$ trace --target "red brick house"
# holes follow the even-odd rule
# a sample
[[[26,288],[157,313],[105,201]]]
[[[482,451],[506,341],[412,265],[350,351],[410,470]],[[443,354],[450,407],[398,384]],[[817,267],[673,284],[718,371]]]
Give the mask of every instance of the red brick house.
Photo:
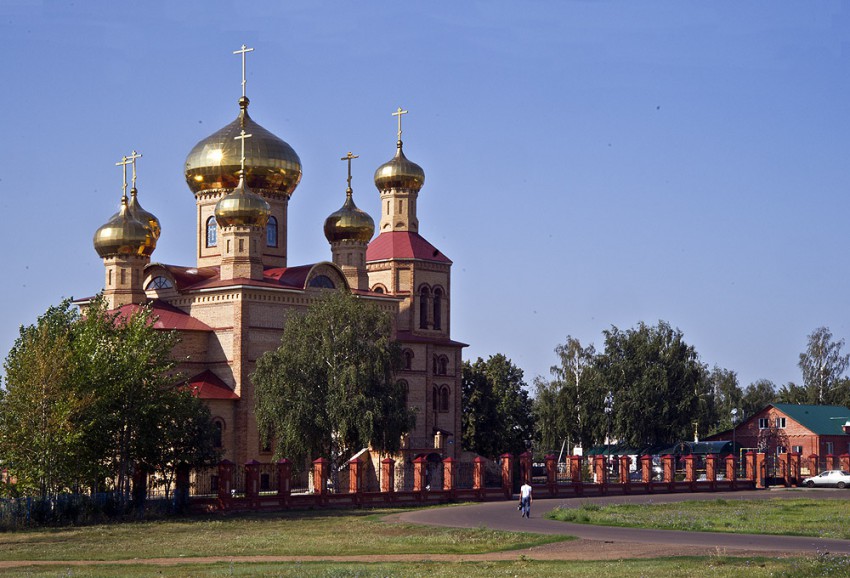
[[[743,453],[750,451],[766,453],[769,459],[787,452],[800,454],[805,461],[812,455],[817,455],[822,463],[827,456],[840,456],[850,453],[850,409],[843,406],[778,404],[768,405],[736,426],[734,430],[734,438]],[[733,440],[733,429],[711,436],[711,440]]]

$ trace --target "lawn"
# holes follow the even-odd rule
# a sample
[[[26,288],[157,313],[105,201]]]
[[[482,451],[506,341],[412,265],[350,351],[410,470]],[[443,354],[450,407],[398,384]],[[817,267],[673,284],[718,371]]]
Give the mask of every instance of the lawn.
[[[382,522],[381,517],[399,510],[347,510],[349,511],[289,512],[224,516],[218,515],[174,520],[21,531],[0,534],[0,560],[107,560],[223,556],[319,556],[368,554],[466,554],[521,549],[571,538],[564,536],[545,536],[513,532],[499,532],[486,529],[463,529],[437,528]]]
[[[487,578],[496,577],[517,578],[545,576],[556,576],[570,578],[597,578],[601,576],[615,576],[619,578],[637,578],[649,576],[663,576],[667,578],[789,578],[801,578],[815,576],[846,577],[850,571],[847,558],[836,558],[824,555],[814,558],[792,558],[786,559],[714,557],[704,558],[683,557],[646,560],[593,561],[583,562],[517,560],[501,562],[456,562],[452,563],[417,561],[405,563],[228,563],[166,566],[59,566],[16,568],[0,575],[36,577],[111,578],[118,576],[133,578],[272,577],[290,578],[303,577],[349,578],[390,577],[419,578]]]
[[[601,525],[693,531],[811,536],[827,538],[850,539],[850,529],[846,515],[850,510],[850,500],[820,500],[808,498],[794,499],[744,500],[711,500],[664,504],[614,505],[599,506],[588,502],[577,508],[558,508],[547,514],[550,518],[563,521]]]
[[[344,577],[504,577],[546,576],[582,577],[615,576],[625,578],[645,576],[794,578],[850,575],[850,558],[823,554],[813,557],[766,558],[729,556],[720,552],[713,556],[589,561],[558,561],[532,560],[520,551],[501,561],[427,561],[429,554],[471,554],[517,550],[571,538],[479,529],[445,529],[384,522],[382,517],[400,510],[350,510],[199,517],[176,520],[1,533],[0,538],[0,561],[58,561],[49,565],[0,568],[0,576],[102,578],[115,576],[173,578],[217,576]],[[805,529],[821,523],[824,516],[834,518],[850,504],[832,500],[824,504],[814,500],[799,500],[738,502],[720,500],[636,507],[645,511],[664,509],[663,517],[685,520],[726,511],[720,521],[738,518],[749,520],[740,531],[760,531],[770,524],[765,521],[783,517]],[[181,563],[189,558],[243,556],[318,556],[359,555],[369,557],[383,554],[411,555],[409,560],[401,562],[345,562],[333,561],[301,562],[257,561]],[[585,506],[570,511],[585,516],[601,516],[607,509],[617,513],[620,507]],[[175,558],[167,563],[142,563],[150,558]],[[107,561],[99,566],[85,561]],[[707,529],[704,525],[687,529]]]

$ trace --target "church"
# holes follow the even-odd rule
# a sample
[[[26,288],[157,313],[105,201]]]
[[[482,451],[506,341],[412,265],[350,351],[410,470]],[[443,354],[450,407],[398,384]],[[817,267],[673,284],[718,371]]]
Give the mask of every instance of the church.
[[[288,205],[301,180],[302,164],[294,148],[250,117],[245,87],[245,54],[253,50],[244,46],[233,53],[242,55],[242,93],[234,121],[193,145],[185,161],[185,181],[195,200],[196,262],[180,265],[155,262],[153,257],[161,231],[159,220],[141,206],[136,183],[136,152],[123,158],[124,180],[119,211],[94,233],[94,247],[105,266],[103,294],[110,309],[126,314],[147,303],[152,308],[158,329],[179,331],[181,339],[173,354],[181,374],[210,409],[216,426],[216,442],[226,458],[240,465],[252,460],[267,462],[273,458],[271,446],[264,445],[254,416],[255,394],[251,378],[257,360],[264,352],[278,348],[287,316],[304,310],[327,290],[346,290],[393,315],[395,335],[403,349],[403,366],[397,378],[406,384],[408,405],[416,412],[416,426],[403,441],[404,457],[460,458],[462,343],[451,340],[451,260],[419,234],[416,203],[425,181],[423,168],[405,157],[401,135],[402,108],[393,113],[398,119],[398,137],[393,155],[388,141],[388,161],[375,169],[374,182],[382,205],[377,233],[374,219],[355,205],[351,182],[351,153],[342,159],[349,162],[348,185],[340,208],[323,222],[330,260],[302,265],[287,252]],[[132,166],[132,184],[127,196],[127,168]]]

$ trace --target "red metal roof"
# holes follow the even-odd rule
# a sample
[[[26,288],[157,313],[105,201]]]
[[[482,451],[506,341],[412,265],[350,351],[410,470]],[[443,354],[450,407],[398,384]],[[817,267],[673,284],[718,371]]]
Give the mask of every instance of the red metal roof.
[[[181,310],[161,300],[154,300],[149,303],[152,310],[153,325],[154,329],[189,331],[214,331],[211,327]],[[117,308],[114,312],[118,314],[118,319],[125,320],[133,314],[141,309],[142,305],[134,304],[129,304]]]
[[[195,396],[201,399],[240,399],[238,395],[232,390],[210,370],[205,370],[188,381],[189,388]]]
[[[172,276],[175,282],[177,291],[180,291],[204,281],[219,277],[219,267],[201,267],[201,268],[170,265],[159,263],[153,263],[146,268],[149,271],[156,267],[162,267]]]
[[[369,244],[366,254],[366,261],[378,261],[392,259],[415,259],[435,262],[452,263],[450,259],[444,255],[426,240],[417,233],[399,231],[382,233]]]

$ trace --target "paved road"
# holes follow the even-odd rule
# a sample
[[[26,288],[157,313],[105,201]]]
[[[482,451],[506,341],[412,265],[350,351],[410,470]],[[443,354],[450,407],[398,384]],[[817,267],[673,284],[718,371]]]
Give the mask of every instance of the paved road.
[[[797,491],[770,490],[692,494],[667,494],[570,498],[534,499],[532,519],[522,519],[517,511],[515,501],[495,502],[428,509],[403,513],[398,517],[405,522],[428,525],[469,528],[485,527],[496,530],[523,531],[544,534],[564,534],[607,543],[623,542],[670,545],[673,555],[677,546],[693,546],[715,548],[723,550],[741,550],[767,552],[828,552],[834,554],[850,554],[850,540],[845,540],[805,537],[735,534],[607,527],[568,523],[544,519],[542,515],[557,506],[578,508],[585,503],[611,504],[616,503],[666,503],[689,500],[794,498],[807,497],[838,499],[850,497],[850,491],[809,489]],[[848,512],[836,511],[836,515],[847,518]]]

